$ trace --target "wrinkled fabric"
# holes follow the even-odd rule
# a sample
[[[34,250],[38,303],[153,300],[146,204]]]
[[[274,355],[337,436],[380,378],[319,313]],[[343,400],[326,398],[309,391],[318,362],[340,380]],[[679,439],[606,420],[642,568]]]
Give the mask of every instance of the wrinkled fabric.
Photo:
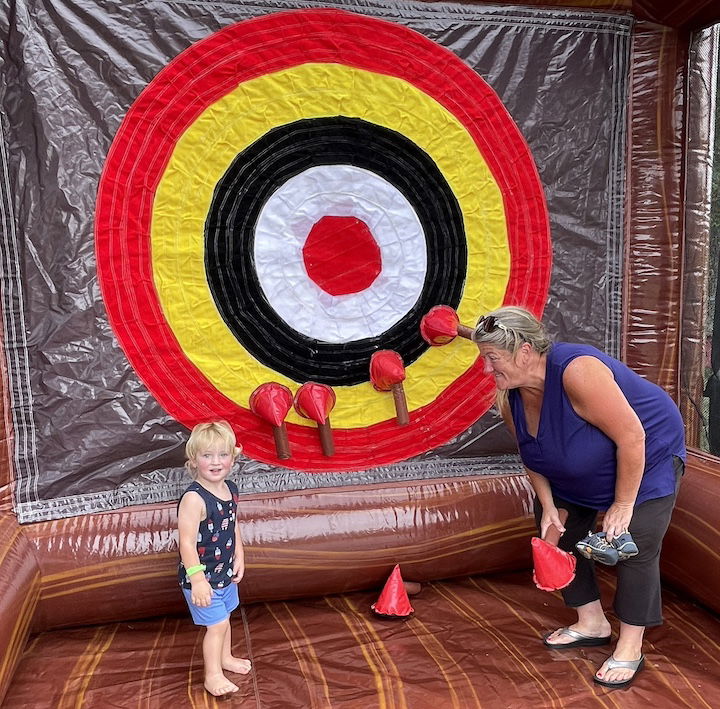
[[[110,327],[97,282],[93,234],[96,191],[112,139],[128,109],[155,75],[183,50],[217,30],[250,17],[304,6],[298,2],[225,3],[216,5],[166,3],[126,4],[97,0],[82,5],[13,0],[0,9],[0,32],[7,38],[0,50],[0,99],[3,110],[1,152],[3,345],[7,368],[14,439],[15,508],[21,521],[35,521],[172,498],[182,484],[182,459],[187,430],[160,407],[129,364]],[[491,6],[337,2],[328,5],[404,24],[452,51],[482,76],[500,97],[528,143],[545,190],[552,236],[554,264],[545,321],[557,339],[586,342],[617,356],[619,352],[621,292],[624,114],[631,19],[623,16]],[[403,463],[347,475],[329,472],[314,476],[244,460],[240,468],[250,482],[259,471],[258,485],[319,486],[432,474],[467,474],[495,467],[515,448],[492,411],[455,440]]]

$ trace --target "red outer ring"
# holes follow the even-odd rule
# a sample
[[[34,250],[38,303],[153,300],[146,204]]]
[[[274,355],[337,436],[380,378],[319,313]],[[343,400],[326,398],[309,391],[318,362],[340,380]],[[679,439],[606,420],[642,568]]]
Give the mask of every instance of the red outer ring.
[[[152,275],[150,233],[154,196],[176,142],[204,110],[248,79],[309,62],[337,63],[401,78],[435,99],[454,115],[474,139],[503,194],[511,256],[511,270],[504,303],[522,305],[540,316],[545,303],[550,280],[551,252],[548,218],[542,187],[527,144],[498,97],[482,79],[451,52],[402,25],[339,10],[299,10],[273,14],[237,23],[189,47],[162,70],[133,103],[112,143],[100,182],[96,213],[96,251],[100,283],[110,322],[131,364],[158,402],[185,426],[223,417],[233,425],[246,455],[254,459],[308,471],[354,470],[399,461],[432,449],[460,434],[490,408],[495,388],[476,363],[430,404],[412,412],[410,425],[399,428],[392,419],[368,427],[335,431],[336,454],[331,458],[323,457],[314,428],[288,424],[294,458],[280,462],[276,457],[269,425],[219,392],[183,352],[162,313]]]

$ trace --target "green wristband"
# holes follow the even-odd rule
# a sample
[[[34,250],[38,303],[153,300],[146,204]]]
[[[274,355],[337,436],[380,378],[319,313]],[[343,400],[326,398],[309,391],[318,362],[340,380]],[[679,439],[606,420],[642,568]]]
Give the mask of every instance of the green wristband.
[[[203,564],[199,564],[194,566],[193,566],[186,569],[186,573],[187,577],[189,577],[199,572],[203,572],[206,570],[206,566]]]

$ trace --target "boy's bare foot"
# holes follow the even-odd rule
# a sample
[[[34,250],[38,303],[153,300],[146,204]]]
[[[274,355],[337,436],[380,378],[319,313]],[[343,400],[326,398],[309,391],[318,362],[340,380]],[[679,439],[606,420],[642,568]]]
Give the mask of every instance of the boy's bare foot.
[[[239,688],[222,674],[205,676],[204,687],[212,696],[221,696],[239,691]]]
[[[235,673],[242,674],[248,674],[250,671],[252,666],[249,659],[238,658],[231,656],[222,660],[222,666],[224,670]]]

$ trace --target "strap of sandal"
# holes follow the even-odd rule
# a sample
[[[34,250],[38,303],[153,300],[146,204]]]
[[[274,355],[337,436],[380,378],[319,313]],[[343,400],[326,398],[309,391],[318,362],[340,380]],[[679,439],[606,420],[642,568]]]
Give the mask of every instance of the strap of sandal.
[[[560,628],[560,634],[569,636],[576,640],[586,640],[591,637],[574,630],[568,627]]]
[[[629,669],[636,671],[643,660],[645,656],[641,655],[639,659],[631,661],[627,661],[617,660],[612,656],[607,660],[607,664],[606,666],[608,670],[612,669],[616,669],[620,668]]]

